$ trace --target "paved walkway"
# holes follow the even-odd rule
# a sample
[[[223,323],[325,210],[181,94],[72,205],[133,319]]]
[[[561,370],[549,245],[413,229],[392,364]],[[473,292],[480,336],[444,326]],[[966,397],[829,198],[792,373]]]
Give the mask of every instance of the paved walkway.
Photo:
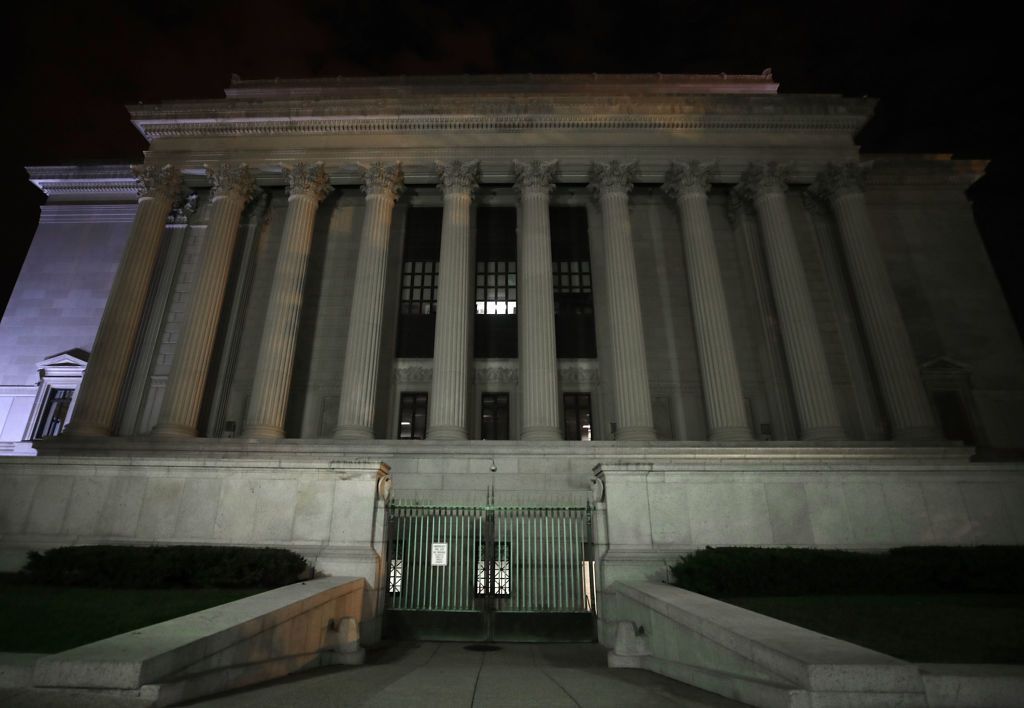
[[[496,651],[481,652],[468,650],[464,643],[395,643],[368,653],[367,663],[359,667],[330,667],[189,704],[212,708],[262,708],[347,706],[421,708],[432,706],[458,707],[541,706],[555,708],[591,707],[668,706],[738,708],[742,705],[646,671],[606,668],[606,650],[597,645],[501,644]]]

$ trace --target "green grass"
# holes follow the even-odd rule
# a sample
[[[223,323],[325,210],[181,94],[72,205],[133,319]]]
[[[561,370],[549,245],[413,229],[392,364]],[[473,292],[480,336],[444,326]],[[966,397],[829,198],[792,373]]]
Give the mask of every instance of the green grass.
[[[0,651],[53,653],[235,600],[262,591],[258,589],[170,589],[148,590],[85,588],[30,585],[0,578]]]
[[[742,597],[720,598],[727,602],[912,662],[957,663],[1024,663],[1024,594],[935,594],[931,595],[842,595]]]

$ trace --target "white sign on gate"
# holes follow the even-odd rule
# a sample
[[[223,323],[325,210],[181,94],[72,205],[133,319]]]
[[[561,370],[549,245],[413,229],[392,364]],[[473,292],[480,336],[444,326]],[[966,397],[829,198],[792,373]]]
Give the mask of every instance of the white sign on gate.
[[[448,543],[436,542],[431,544],[431,566],[448,566]]]

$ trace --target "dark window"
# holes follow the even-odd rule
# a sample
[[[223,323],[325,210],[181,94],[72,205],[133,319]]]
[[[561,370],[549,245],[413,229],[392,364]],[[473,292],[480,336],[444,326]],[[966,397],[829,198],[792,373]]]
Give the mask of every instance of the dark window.
[[[428,396],[426,392],[401,393],[398,439],[425,439],[426,435],[427,415],[427,406]]]
[[[509,397],[507,393],[483,393],[481,403],[481,438],[487,440],[509,440]]]
[[[586,210],[580,207],[555,207],[550,210],[553,266],[553,283],[557,356],[565,358],[596,358],[596,344],[587,217]]]
[[[474,356],[479,358],[498,357],[512,358],[518,356],[516,307],[517,295],[516,211],[512,208],[480,207],[477,211],[476,228],[475,309],[474,330]]]
[[[39,420],[35,436],[37,438],[53,437],[59,435],[67,422],[67,416],[74,393],[73,389],[55,389],[49,389]]]
[[[410,208],[407,212],[402,266],[397,345],[397,357],[433,357],[435,317],[436,309],[442,214],[442,208]]]
[[[950,390],[937,390],[932,392],[932,398],[938,413],[944,437],[949,440],[961,441],[968,445],[974,445],[976,441],[969,415],[959,392]]]
[[[583,440],[588,441],[592,439],[591,401],[589,393],[564,393],[563,398],[564,426],[564,435],[566,440]]]

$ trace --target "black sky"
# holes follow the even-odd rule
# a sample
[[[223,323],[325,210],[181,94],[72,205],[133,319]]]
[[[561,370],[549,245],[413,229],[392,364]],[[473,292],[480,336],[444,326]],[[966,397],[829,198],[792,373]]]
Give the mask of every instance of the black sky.
[[[599,0],[558,3],[436,2],[271,2],[264,0],[205,3],[35,2],[6,18],[16,61],[7,112],[13,123],[2,163],[9,219],[0,254],[0,309],[5,303],[38,218],[39,201],[21,166],[81,161],[140,162],[145,143],[130,124],[124,105],[173,99],[222,97],[232,72],[248,78],[450,73],[569,72],[757,73],[770,66],[785,93],[816,92],[880,98],[875,117],[858,138],[867,152],[937,152],[992,160],[988,174],[971,191],[976,217],[1022,330],[1024,326],[1024,293],[1018,271],[1024,260],[1019,155],[1022,112],[1012,106],[1021,92],[1020,32],[1009,17],[981,3],[896,2],[876,3],[603,2]]]

